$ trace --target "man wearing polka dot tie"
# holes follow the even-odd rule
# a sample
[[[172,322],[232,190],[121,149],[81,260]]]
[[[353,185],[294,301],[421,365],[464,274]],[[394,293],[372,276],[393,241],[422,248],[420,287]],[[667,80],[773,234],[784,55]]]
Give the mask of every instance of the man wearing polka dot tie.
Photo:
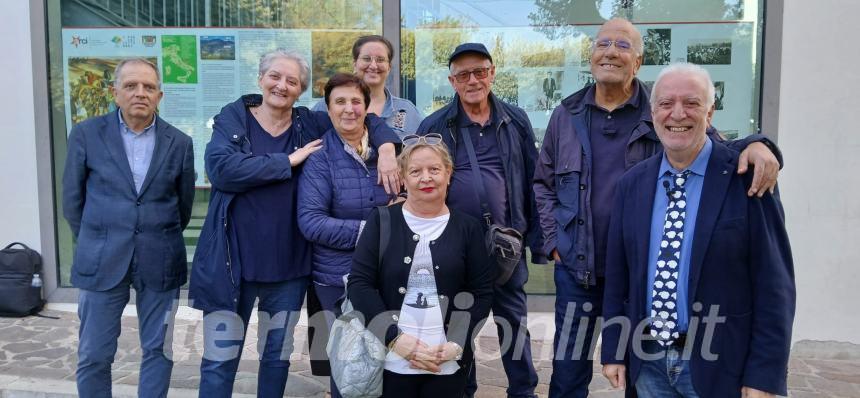
[[[714,86],[707,71],[693,64],[674,64],[662,70],[650,96],[653,124],[665,152],[632,167],[620,180],[609,231],[603,313],[605,320],[601,353],[604,374],[615,387],[623,387],[627,379],[633,384],[639,397],[769,397],[786,394],[787,365],[795,307],[794,272],[782,207],[777,197],[769,192],[759,198],[746,196],[751,177],[734,173],[738,162],[738,153],[705,135],[713,114]]]

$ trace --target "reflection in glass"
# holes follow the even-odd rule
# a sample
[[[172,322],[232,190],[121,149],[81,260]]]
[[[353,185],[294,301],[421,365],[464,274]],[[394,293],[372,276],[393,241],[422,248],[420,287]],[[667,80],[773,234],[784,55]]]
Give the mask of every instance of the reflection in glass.
[[[161,68],[164,94],[159,115],[194,139],[198,185],[191,223],[184,233],[189,262],[193,255],[209,199],[208,179],[205,174],[202,157],[211,132],[211,118],[224,105],[244,93],[257,91],[257,61],[263,52],[279,47],[304,50],[311,64],[311,89],[302,97],[304,106],[315,103],[313,82],[319,79],[323,85],[327,76],[339,71],[352,72],[351,46],[356,36],[382,32],[382,0],[377,0],[86,0],[47,1],[52,132],[55,176],[62,176],[66,153],[66,137],[72,126],[87,118],[104,114],[115,109],[109,88],[113,79],[113,68],[121,58],[131,56],[151,57]],[[61,217],[56,224],[61,286],[68,286],[73,248],[71,232]],[[62,215],[60,178],[55,178],[57,215]]]
[[[463,42],[482,42],[491,53],[496,67],[496,77],[492,90],[500,99],[525,109],[540,142],[553,110],[567,97],[594,82],[590,67],[592,40],[603,22],[617,16],[631,19],[642,34],[644,44],[643,63],[637,74],[642,82],[653,82],[662,67],[673,62],[688,61],[703,64],[719,84],[716,110],[713,120],[714,126],[732,137],[743,137],[757,130],[762,13],[760,0],[519,0],[485,1],[448,0],[438,1],[401,0],[401,95],[414,101],[421,112],[429,114],[450,102],[455,94],[448,81],[447,59],[454,47]],[[527,292],[532,293],[554,293],[551,268],[532,266]]]

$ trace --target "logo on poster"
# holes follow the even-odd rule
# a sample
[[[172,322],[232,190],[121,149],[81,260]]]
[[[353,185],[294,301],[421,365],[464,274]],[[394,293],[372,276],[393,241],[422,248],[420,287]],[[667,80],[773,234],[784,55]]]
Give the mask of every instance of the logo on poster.
[[[156,43],[156,36],[154,35],[144,35],[142,36],[141,37],[141,41],[144,46],[149,47],[153,47]]]
[[[115,45],[117,47],[129,48],[134,47],[136,40],[135,36],[122,36],[116,35],[111,40]]]
[[[88,38],[86,37],[81,37],[77,35],[73,35],[71,39],[71,40],[70,44],[76,48],[80,47],[78,46],[84,45],[84,46],[88,44]]]

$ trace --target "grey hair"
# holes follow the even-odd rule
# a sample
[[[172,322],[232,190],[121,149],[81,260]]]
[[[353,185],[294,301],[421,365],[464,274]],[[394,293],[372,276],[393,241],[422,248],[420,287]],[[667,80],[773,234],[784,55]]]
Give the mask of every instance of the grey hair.
[[[650,103],[653,109],[656,99],[656,90],[662,79],[668,75],[673,74],[687,74],[701,79],[706,83],[707,95],[705,99],[708,110],[713,106],[715,99],[715,87],[708,71],[702,67],[696,64],[684,62],[673,63],[661,70],[653,84],[650,97]]]
[[[628,19],[621,17],[615,17],[606,21],[600,28],[597,33],[598,36],[604,25],[614,21],[619,22],[623,22],[627,24],[632,27],[635,33],[633,39],[633,43],[631,43],[639,56],[644,56],[644,41],[640,31]],[[597,35],[594,41],[592,42],[596,42]]]
[[[137,58],[127,58],[120,61],[116,66],[114,70],[114,79],[113,84],[115,88],[120,88],[121,74],[123,69],[126,65],[133,64],[140,64],[148,66],[155,72],[157,80],[158,88],[161,89],[161,78],[159,70],[157,66],[152,62],[144,58],[135,57]]]
[[[266,53],[261,56],[259,64],[259,73],[258,77],[262,77],[271,67],[275,60],[280,59],[285,59],[293,61],[299,66],[300,72],[300,78],[301,92],[304,93],[309,86],[309,72],[310,70],[308,62],[302,54],[294,50],[278,49]]]

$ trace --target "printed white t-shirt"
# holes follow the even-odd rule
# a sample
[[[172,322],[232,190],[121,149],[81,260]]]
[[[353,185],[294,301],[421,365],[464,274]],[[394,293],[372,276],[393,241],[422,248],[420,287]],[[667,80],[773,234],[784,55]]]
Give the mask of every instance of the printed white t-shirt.
[[[448,214],[432,218],[423,218],[413,215],[404,208],[403,213],[407,225],[419,238],[414,254],[409,262],[410,270],[405,295],[397,325],[402,332],[414,336],[431,347],[447,342],[444,327],[444,321],[439,303],[434,271],[434,266],[430,249],[430,242],[440,237],[447,225],[450,215]],[[385,369],[398,374],[434,374],[449,375],[455,373],[459,368],[457,362],[453,360],[442,363],[440,373],[434,373],[424,370],[411,368],[409,361],[390,350],[386,356]]]

